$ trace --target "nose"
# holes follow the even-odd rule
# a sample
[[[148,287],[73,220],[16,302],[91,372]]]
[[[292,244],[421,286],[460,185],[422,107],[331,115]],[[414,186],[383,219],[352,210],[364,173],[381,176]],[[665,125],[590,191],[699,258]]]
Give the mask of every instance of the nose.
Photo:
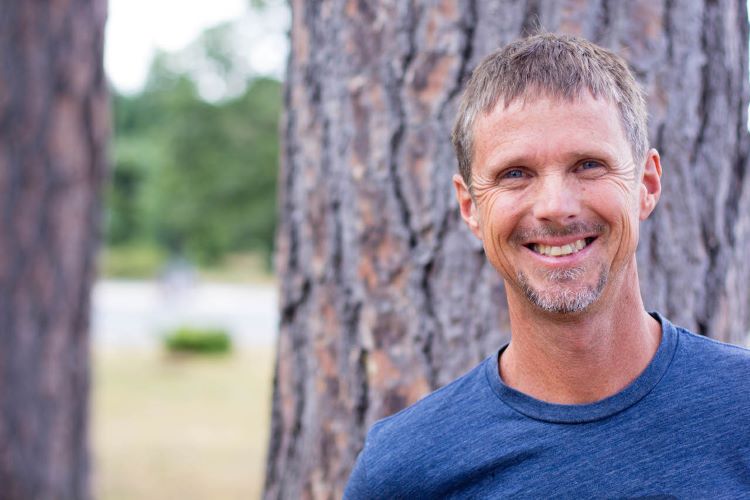
[[[538,220],[565,224],[569,223],[579,215],[581,210],[580,195],[580,187],[573,182],[564,175],[550,174],[537,178],[537,187],[534,194],[533,216]]]

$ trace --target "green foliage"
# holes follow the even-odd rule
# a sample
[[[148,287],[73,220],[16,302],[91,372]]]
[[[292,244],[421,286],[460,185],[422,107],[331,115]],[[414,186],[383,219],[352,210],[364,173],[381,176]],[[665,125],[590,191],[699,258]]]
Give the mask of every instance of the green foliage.
[[[169,332],[164,338],[164,345],[168,352],[175,353],[204,354],[226,354],[232,351],[232,347],[231,338],[226,331],[219,329],[205,329],[182,327]]]
[[[175,70],[169,56],[162,54],[155,58],[146,86],[140,94],[130,96],[114,95],[115,123],[114,168],[107,198],[106,241],[111,248],[153,245],[171,256],[183,256],[202,265],[216,265],[229,253],[252,252],[261,254],[270,263],[275,225],[276,187],[278,156],[278,121],[281,105],[281,83],[271,79],[256,79],[248,82],[244,92],[236,98],[218,103],[206,102],[199,96],[196,85],[188,75]],[[209,50],[219,51],[214,45],[219,34],[204,37]]]

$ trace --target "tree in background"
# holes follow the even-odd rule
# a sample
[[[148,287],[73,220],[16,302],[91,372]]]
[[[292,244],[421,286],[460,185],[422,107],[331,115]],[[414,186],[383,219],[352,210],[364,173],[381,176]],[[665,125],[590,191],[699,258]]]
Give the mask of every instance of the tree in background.
[[[218,107],[198,100],[185,109],[185,119],[176,121],[169,132],[171,155],[163,165],[157,183],[156,212],[162,215],[157,222],[158,237],[178,252],[185,252],[202,263],[213,263],[230,251],[254,250],[270,256],[275,226],[275,190],[278,149],[277,131],[280,102],[280,84],[273,80],[253,80],[243,95]]]
[[[106,168],[106,148],[109,136],[109,105],[103,68],[103,37],[107,6],[105,0],[72,0],[65,2],[31,2],[20,0],[4,0],[0,17],[0,219],[2,226],[0,243],[0,499],[46,498],[89,499],[88,412],[89,365],[89,295],[94,274],[100,211],[99,195]]]
[[[509,328],[504,292],[495,270],[486,262],[481,247],[459,220],[450,179],[456,168],[449,133],[463,83],[478,62],[497,47],[538,28],[581,35],[619,52],[629,61],[649,95],[650,139],[662,154],[664,193],[655,214],[642,228],[638,258],[645,303],[677,323],[722,340],[742,343],[749,324],[750,178],[747,174],[748,20],[744,1],[591,0],[585,1],[427,0],[365,2],[293,1],[292,50],[286,89],[277,262],[281,280],[281,320],[265,498],[339,498],[368,426],[467,371],[508,339]]]
[[[189,73],[175,68],[177,55],[160,54],[153,63],[145,89],[135,96],[115,96],[115,166],[108,201],[107,241],[110,246],[149,245],[173,256],[182,256],[200,264],[215,264],[230,252],[257,252],[270,262],[275,226],[277,161],[278,155],[278,119],[281,103],[280,83],[273,79],[257,78],[246,81],[239,95],[217,102],[206,101],[200,95],[197,84]],[[218,42],[222,29],[216,28],[207,32],[200,40],[225,75],[232,72],[231,58]]]

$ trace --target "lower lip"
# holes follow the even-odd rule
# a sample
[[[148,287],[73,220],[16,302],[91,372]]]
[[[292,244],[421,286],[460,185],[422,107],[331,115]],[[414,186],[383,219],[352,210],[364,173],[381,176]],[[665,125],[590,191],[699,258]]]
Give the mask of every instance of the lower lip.
[[[538,253],[524,246],[523,249],[525,250],[541,263],[547,266],[552,266],[569,267],[578,264],[581,260],[585,259],[588,253],[590,253],[591,248],[599,240],[597,238],[582,249],[576,252],[562,256],[549,256]]]

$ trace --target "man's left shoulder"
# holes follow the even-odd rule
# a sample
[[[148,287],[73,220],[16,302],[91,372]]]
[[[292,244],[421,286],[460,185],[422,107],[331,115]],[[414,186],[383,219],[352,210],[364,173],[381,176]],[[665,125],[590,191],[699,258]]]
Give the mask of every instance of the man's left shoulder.
[[[685,353],[704,363],[717,363],[721,366],[741,368],[750,368],[750,349],[743,346],[727,343],[698,334],[681,327],[674,327],[679,335],[679,341],[682,346]]]
[[[675,370],[685,388],[689,390],[693,389],[693,394],[698,397],[697,390],[703,391],[703,397],[716,397],[720,394],[730,399],[738,397],[742,399],[750,397],[750,384],[747,377],[750,376],[750,350],[744,347],[726,343],[697,334],[683,328],[675,327],[678,337],[678,347],[674,362]]]

